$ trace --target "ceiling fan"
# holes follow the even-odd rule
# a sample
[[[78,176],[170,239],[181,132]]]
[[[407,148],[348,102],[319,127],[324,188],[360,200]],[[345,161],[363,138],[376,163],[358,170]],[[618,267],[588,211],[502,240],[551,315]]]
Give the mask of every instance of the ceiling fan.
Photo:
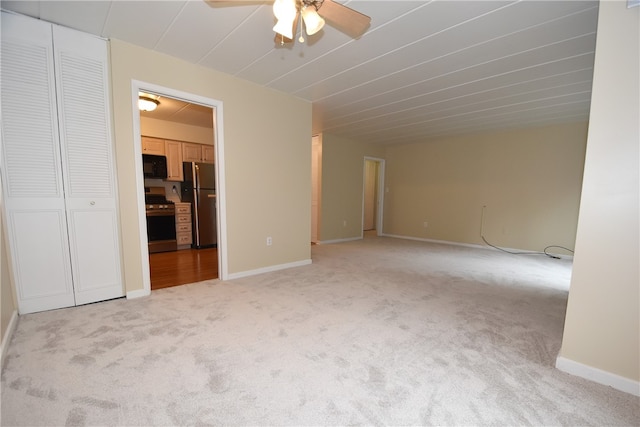
[[[325,19],[335,28],[354,38],[359,37],[366,32],[370,24],[371,18],[357,11],[332,0],[274,0],[273,7],[274,14],[278,21],[273,29],[276,33],[276,41],[282,44],[291,43],[297,31],[298,20],[302,28],[303,21],[307,35],[313,35],[322,29],[325,23]],[[215,3],[242,2],[247,0],[207,0]],[[301,29],[300,42],[304,41]]]

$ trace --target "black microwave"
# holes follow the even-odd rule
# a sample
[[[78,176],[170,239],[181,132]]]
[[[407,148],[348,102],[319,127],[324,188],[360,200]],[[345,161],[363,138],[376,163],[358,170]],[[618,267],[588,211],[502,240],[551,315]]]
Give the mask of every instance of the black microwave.
[[[143,154],[143,170],[144,178],[165,179],[167,178],[167,161],[165,156],[155,155]]]

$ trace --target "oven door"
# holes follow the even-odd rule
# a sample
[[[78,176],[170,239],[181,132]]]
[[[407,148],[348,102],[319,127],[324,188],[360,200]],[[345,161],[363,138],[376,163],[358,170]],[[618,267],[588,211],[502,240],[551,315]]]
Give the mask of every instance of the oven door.
[[[147,211],[146,217],[149,248],[149,253],[169,251],[173,251],[177,250],[175,215],[173,210],[154,211]]]

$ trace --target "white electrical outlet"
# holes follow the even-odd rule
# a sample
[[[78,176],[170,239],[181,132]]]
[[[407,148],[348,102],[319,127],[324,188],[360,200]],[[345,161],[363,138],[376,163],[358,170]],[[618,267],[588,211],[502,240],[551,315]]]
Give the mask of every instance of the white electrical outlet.
[[[423,227],[426,229],[428,226],[428,222],[426,221],[423,222]]]
[[[272,236],[271,238],[270,236],[266,238],[266,244],[267,246],[271,246],[272,244]]]
[[[343,227],[346,227],[347,225],[347,220],[345,220],[347,219],[343,220]]]

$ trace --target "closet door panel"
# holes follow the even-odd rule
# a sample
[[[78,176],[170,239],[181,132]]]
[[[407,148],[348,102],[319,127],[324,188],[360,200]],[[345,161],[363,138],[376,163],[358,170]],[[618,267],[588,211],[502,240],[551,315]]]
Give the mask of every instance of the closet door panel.
[[[113,283],[121,283],[120,270],[112,267],[120,263],[117,243],[118,239],[118,228],[111,210],[93,206],[89,209],[76,209],[69,213],[69,227],[75,231],[71,236],[70,245],[72,257],[75,261],[74,266],[74,287],[77,304],[82,304],[116,298],[122,296],[122,286],[113,287]]]
[[[66,28],[54,26],[56,76],[58,97],[58,109],[65,177],[66,198],[93,198],[97,197],[115,199],[114,188],[111,133],[109,104],[108,81],[107,46],[104,40]]]
[[[9,226],[7,231],[18,301],[18,309],[21,314],[75,305],[74,300],[65,214],[65,204],[61,170],[54,81],[53,44],[50,24],[2,12],[1,68],[2,152],[2,181],[4,188],[5,209]]]
[[[52,38],[50,25],[16,16],[2,13],[1,73],[2,131],[3,165],[5,169],[5,195],[8,199],[41,198],[44,204],[48,200],[63,199],[54,82],[54,66],[52,58]]]
[[[16,282],[22,285],[17,287],[17,295],[21,313],[29,313],[64,307],[73,306],[75,302],[71,281],[71,272],[68,260],[68,249],[66,244],[65,221],[65,213],[63,209],[41,210],[12,210],[9,214],[9,223],[12,230],[10,240],[14,261],[14,271]]]
[[[116,187],[111,132],[108,81],[107,43],[102,39],[72,30],[55,26],[54,31],[59,120],[66,201],[69,224],[69,234],[76,301],[80,304],[124,296],[124,291],[121,273]]]

